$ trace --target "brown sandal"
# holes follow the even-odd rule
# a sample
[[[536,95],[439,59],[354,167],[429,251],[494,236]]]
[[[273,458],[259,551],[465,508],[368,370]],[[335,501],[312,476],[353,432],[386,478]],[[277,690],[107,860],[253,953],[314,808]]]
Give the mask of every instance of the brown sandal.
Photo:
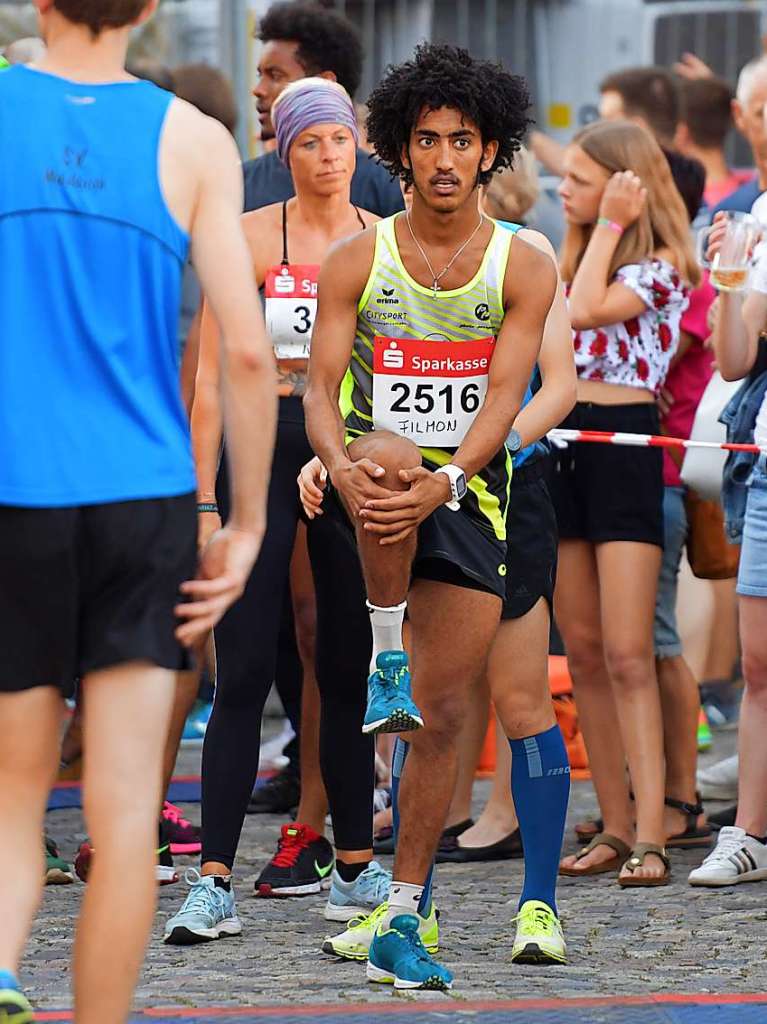
[[[637,843],[631,852],[631,856],[624,865],[631,873],[627,876],[619,876],[618,881],[619,885],[624,888],[635,887],[657,887],[669,884],[671,874],[670,867],[670,861],[664,847],[650,843]],[[644,865],[645,858],[649,854],[656,855],[665,865],[665,872],[662,876],[654,877],[634,877],[635,870]]]
[[[592,838],[590,843],[577,854],[576,861],[580,860],[586,856],[598,846],[603,845],[615,850],[615,856],[600,864],[581,869],[560,866],[558,874],[569,877],[591,876],[608,873],[619,869],[631,853],[630,847],[619,838],[604,832],[600,832]]]

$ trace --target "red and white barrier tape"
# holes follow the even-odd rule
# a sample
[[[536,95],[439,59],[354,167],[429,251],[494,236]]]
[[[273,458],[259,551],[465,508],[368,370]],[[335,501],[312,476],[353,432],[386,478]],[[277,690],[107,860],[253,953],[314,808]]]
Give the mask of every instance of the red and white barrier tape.
[[[554,442],[576,442],[599,443],[646,447],[675,448],[696,448],[745,452],[757,454],[767,453],[767,449],[754,444],[696,441],[659,435],[653,435],[617,432],[582,430],[559,428],[549,432],[548,437]]]

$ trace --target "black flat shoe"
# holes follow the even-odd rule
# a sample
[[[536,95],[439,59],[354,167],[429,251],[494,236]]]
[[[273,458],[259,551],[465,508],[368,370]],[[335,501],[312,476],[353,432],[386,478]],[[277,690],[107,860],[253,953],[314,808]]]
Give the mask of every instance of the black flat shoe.
[[[460,863],[483,862],[519,858],[524,855],[520,831],[516,830],[496,843],[481,847],[460,847],[457,837],[453,840],[454,844],[449,849],[446,842],[440,845],[436,858],[437,863]]]
[[[284,769],[254,790],[247,807],[247,814],[273,814],[286,815],[291,814],[298,804],[300,799],[300,780],[291,772]]]

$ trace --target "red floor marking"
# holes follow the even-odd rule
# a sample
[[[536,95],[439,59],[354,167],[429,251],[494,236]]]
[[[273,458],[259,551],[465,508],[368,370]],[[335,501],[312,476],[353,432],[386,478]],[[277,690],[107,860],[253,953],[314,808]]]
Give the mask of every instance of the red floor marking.
[[[561,1010],[600,1007],[624,1007],[640,1005],[684,1004],[693,1005],[738,1005],[767,1003],[766,994],[667,994],[618,997],[603,996],[568,999],[532,999],[508,1001],[454,1002],[448,998],[421,1003],[430,1010],[448,1012],[452,1009],[463,1012]],[[328,1004],[296,1006],[287,1005],[264,1007],[203,1007],[193,1008],[157,1007],[140,1011],[144,1017],[184,1019],[204,1016],[211,1018],[271,1018],[286,1015],[305,1017],[347,1016],[371,1013],[372,1008],[380,1014],[413,1014],[416,1004],[391,1000],[391,1004],[376,1002],[336,1005]],[[37,1012],[36,1019],[40,1021],[70,1021],[72,1012]]]

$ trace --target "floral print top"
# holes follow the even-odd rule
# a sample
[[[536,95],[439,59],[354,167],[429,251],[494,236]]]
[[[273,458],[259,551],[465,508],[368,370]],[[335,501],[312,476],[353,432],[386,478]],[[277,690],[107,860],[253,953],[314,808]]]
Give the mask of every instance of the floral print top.
[[[688,291],[675,268],[665,260],[654,259],[621,267],[613,278],[633,291],[645,302],[646,309],[642,314],[627,321],[594,329],[574,331],[573,340],[578,377],[585,380],[601,381],[649,390],[658,394],[665,380],[671,360],[678,346],[680,334],[680,320],[688,305]]]

